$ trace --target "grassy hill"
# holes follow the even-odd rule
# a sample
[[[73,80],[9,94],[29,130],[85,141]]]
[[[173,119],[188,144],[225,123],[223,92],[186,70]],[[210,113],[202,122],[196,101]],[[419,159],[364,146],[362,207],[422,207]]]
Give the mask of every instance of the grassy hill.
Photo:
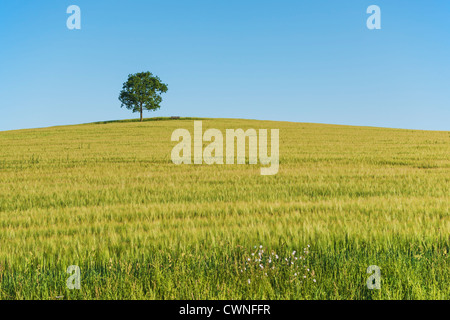
[[[350,299],[450,299],[450,211],[450,132],[437,132],[266,121],[226,119],[203,119],[203,129],[256,128],[280,130],[280,169],[276,176],[260,176],[260,165],[173,165],[170,155],[175,142],[170,141],[172,132],[179,127],[193,131],[193,119],[143,121],[122,121],[4,132],[0,133],[0,299],[52,299],[60,295],[67,299]],[[366,268],[374,264],[381,268],[381,290],[368,290]],[[81,269],[81,290],[68,290],[66,268],[77,264]]]

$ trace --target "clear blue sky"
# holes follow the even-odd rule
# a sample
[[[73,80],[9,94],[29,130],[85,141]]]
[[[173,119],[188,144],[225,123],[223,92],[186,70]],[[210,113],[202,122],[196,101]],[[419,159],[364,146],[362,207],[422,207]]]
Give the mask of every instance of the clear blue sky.
[[[0,8],[0,130],[28,128],[139,117],[120,106],[117,96],[128,74],[148,70],[159,76],[169,87],[160,110],[144,116],[190,116],[244,118],[439,130],[450,130],[450,1],[364,0],[290,0],[202,0],[146,0],[44,0],[1,0]],[[67,7],[73,4],[80,6],[82,13],[82,30],[67,30]],[[367,7],[373,4],[381,7],[382,30],[367,30]]]

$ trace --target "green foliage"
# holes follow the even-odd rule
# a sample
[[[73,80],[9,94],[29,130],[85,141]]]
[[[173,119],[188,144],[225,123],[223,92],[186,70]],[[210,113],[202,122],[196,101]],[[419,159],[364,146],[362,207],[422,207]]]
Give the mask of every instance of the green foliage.
[[[123,85],[122,91],[120,92],[119,99],[122,103],[121,107],[125,107],[133,112],[139,112],[141,121],[143,120],[143,110],[154,111],[160,108],[160,104],[162,100],[161,94],[167,92],[168,88],[166,84],[162,83],[158,77],[149,72],[141,72],[143,73],[130,74],[127,81]]]
[[[193,129],[193,120],[173,120],[141,122],[121,122],[0,132],[0,299],[94,299],[450,299],[450,212],[450,132],[440,132],[229,119],[203,119],[203,129],[280,128],[280,172],[274,176],[260,176],[259,165],[174,165],[169,157],[174,143],[169,140],[174,129],[181,128]],[[305,264],[317,281],[297,279],[287,267],[277,268],[266,276],[257,265],[250,267],[244,263],[261,244],[267,253],[276,252],[283,260],[296,250],[301,255],[309,243]],[[66,289],[66,270],[69,265],[79,265],[81,269],[81,291]],[[381,267],[381,290],[367,290],[368,265]],[[270,262],[263,259],[265,268]]]

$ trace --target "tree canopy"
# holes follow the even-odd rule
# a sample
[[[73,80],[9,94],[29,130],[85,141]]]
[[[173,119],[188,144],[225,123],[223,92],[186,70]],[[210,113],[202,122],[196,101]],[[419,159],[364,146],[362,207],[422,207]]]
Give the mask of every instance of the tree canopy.
[[[140,112],[140,121],[143,121],[143,110],[154,111],[160,108],[162,100],[161,94],[168,92],[168,87],[166,84],[162,83],[159,77],[155,76],[150,72],[140,72],[142,73],[131,74],[128,76],[128,80],[124,83],[118,99],[122,102],[121,107],[125,107],[133,112]]]

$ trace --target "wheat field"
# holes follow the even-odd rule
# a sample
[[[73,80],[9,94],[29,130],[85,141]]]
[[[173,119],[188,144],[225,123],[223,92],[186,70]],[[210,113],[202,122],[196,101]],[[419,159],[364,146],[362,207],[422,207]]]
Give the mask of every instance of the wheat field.
[[[260,165],[174,165],[169,155],[175,144],[169,139],[176,128],[193,129],[193,119],[152,118],[145,121],[118,121],[27,130],[0,132],[0,299],[450,299],[450,132],[426,131],[232,119],[203,119],[203,129],[280,129],[280,169],[275,176],[260,176]],[[69,290],[66,286],[69,265],[78,265],[81,271],[81,289]],[[366,285],[370,264],[381,268],[381,289],[369,290]]]

